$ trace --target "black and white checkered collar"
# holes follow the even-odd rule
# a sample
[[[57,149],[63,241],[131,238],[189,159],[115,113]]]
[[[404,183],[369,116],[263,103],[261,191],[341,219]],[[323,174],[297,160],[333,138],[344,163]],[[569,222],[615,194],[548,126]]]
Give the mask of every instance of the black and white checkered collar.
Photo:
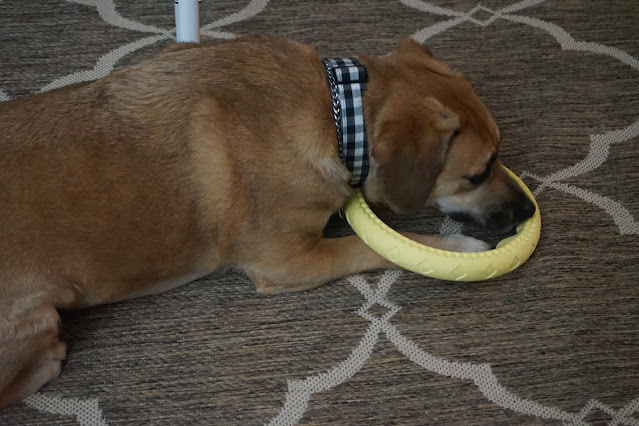
[[[368,78],[365,67],[353,58],[325,58],[323,63],[327,71],[328,79],[331,92],[334,118],[337,132],[338,148],[341,160],[352,174],[351,179],[351,186],[358,187],[364,183],[368,175],[369,167],[369,161],[368,144],[364,120],[362,101],[362,96],[366,89]]]

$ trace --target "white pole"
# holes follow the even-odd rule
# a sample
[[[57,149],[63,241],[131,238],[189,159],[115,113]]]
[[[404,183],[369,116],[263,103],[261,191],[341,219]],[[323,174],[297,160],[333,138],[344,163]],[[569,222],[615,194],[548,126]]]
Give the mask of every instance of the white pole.
[[[199,42],[199,0],[174,0],[174,6],[176,25],[176,36],[177,42]]]

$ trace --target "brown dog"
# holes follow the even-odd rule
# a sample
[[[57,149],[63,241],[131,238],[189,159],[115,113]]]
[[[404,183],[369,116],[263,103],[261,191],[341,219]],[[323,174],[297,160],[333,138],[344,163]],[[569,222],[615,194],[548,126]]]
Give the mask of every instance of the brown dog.
[[[83,308],[171,289],[224,266],[244,270],[262,293],[309,289],[338,278],[369,269],[394,267],[354,237],[324,239],[321,233],[330,216],[342,207],[350,193],[349,172],[340,160],[327,73],[315,51],[307,45],[276,38],[250,37],[222,43],[179,46],[150,60],[98,80],[0,104],[0,406],[27,397],[58,374],[67,349],[58,339],[58,309]],[[369,80],[363,103],[370,144],[370,172],[363,189],[370,202],[385,203],[399,213],[412,212],[427,204],[437,205],[446,213],[503,229],[510,228],[533,214],[534,206],[503,171],[496,158],[500,137],[497,126],[465,78],[434,58],[427,49],[408,39],[402,42],[396,55],[358,58],[368,71]],[[487,249],[483,242],[463,236],[410,236],[443,249],[471,251]]]

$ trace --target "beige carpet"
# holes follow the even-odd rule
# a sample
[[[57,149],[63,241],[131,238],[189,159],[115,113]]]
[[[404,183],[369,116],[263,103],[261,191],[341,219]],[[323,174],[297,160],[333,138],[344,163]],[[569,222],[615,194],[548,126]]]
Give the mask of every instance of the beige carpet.
[[[393,51],[403,35],[427,44],[439,57],[466,73],[502,128],[502,161],[523,178],[538,198],[544,223],[539,247],[530,260],[514,273],[486,283],[452,284],[408,273],[374,272],[336,282],[311,292],[267,297],[257,294],[247,277],[237,274],[211,276],[169,293],[63,315],[62,330],[71,350],[63,374],[34,397],[0,412],[1,425],[82,424],[319,424],[538,425],[639,425],[639,5],[638,1],[544,0],[449,0],[377,0],[253,1],[204,0],[201,5],[202,39],[223,40],[250,33],[277,34],[314,44],[322,55],[383,54]],[[173,1],[46,0],[0,0],[0,101],[85,80],[94,79],[156,53],[173,40]],[[492,240],[496,237],[453,222],[430,210],[411,218],[385,217],[392,226],[405,230],[448,233],[460,231]],[[326,229],[330,236],[352,232],[336,217]]]

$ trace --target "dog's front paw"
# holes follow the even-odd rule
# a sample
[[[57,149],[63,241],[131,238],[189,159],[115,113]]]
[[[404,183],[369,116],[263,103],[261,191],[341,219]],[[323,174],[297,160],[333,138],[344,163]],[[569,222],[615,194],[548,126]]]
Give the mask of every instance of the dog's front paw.
[[[487,243],[481,240],[475,238],[462,235],[452,235],[444,237],[446,242],[450,247],[448,250],[452,251],[463,252],[478,252],[490,250],[492,247]]]

